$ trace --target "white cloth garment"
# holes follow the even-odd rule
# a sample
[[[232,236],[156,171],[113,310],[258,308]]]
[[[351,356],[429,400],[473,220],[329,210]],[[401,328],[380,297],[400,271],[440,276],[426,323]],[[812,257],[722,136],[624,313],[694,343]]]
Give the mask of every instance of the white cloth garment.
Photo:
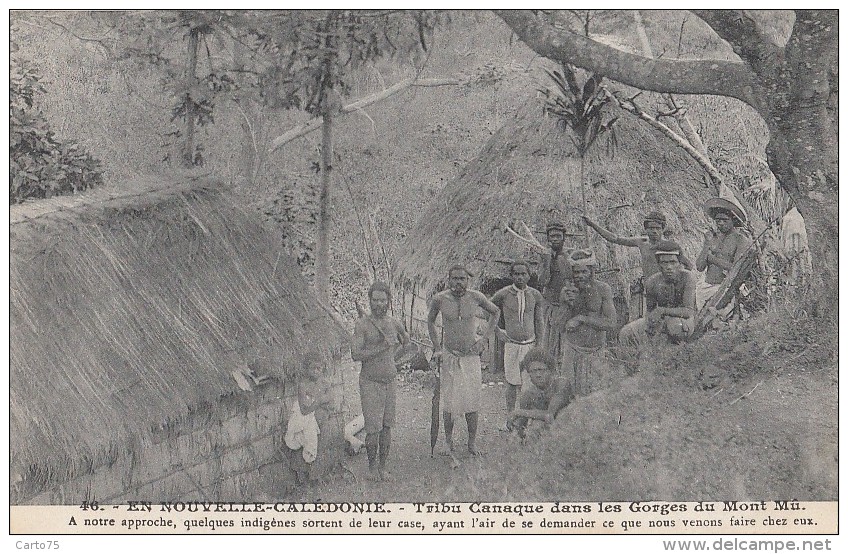
[[[513,285],[513,290],[516,295],[518,306],[518,322],[523,324],[526,307],[526,289],[520,289]]]
[[[296,450],[302,448],[302,455],[305,462],[310,463],[314,462],[317,456],[318,444],[318,437],[320,430],[314,412],[304,415],[301,412],[298,400],[295,399],[287,426],[285,438],[285,442],[289,449]]]

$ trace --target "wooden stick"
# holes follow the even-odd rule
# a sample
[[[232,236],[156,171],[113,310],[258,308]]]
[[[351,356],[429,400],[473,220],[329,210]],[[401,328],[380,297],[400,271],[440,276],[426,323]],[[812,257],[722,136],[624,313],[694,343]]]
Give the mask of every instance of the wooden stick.
[[[458,78],[436,78],[419,80],[413,77],[401,81],[384,90],[362,98],[341,108],[340,113],[345,114],[360,110],[364,107],[385,99],[412,86],[431,87],[463,84]],[[322,126],[323,117],[317,117],[305,123],[289,130],[272,140],[269,151],[274,152],[288,142],[317,130]]]
[[[535,244],[545,252],[548,250],[545,246],[540,243],[535,237],[535,236],[526,223],[522,220],[520,220],[520,224],[522,229],[529,239],[531,239],[533,242]]]
[[[505,228],[506,231],[511,234],[518,239],[527,244],[537,249],[541,249],[542,253],[547,252],[548,251],[537,242],[532,241],[524,237],[511,228],[508,224]]]

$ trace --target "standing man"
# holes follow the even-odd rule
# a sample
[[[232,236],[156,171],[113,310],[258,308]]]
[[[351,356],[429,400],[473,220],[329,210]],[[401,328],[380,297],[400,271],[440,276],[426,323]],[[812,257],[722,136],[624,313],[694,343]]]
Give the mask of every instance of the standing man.
[[[372,480],[390,480],[390,476],[386,470],[386,463],[391,443],[391,429],[395,420],[396,392],[396,371],[394,355],[397,348],[410,342],[408,335],[400,322],[387,314],[391,301],[390,287],[385,283],[378,281],[373,283],[369,289],[370,314],[363,317],[356,323],[351,351],[353,360],[362,362],[359,385],[366,437],[365,444],[369,463],[368,478]]]
[[[697,283],[696,300],[698,311],[716,294],[728,271],[732,268],[735,262],[744,256],[752,242],[749,238],[742,234],[739,229],[746,221],[744,212],[731,201],[715,196],[705,202],[705,212],[714,220],[717,231],[708,231],[705,235],[704,245],[696,261],[697,270],[704,273]],[[734,309],[731,302],[719,315],[726,316]]]
[[[620,237],[596,223],[587,216],[583,216],[584,222],[602,236],[606,241],[623,246],[639,248],[641,256],[642,277],[638,278],[631,286],[631,321],[641,317],[645,316],[644,287],[645,280],[660,271],[655,255],[667,224],[666,216],[658,211],[652,211],[645,216],[643,220],[644,236]],[[695,265],[681,253],[679,261],[685,268],[691,270]]]
[[[468,431],[468,452],[475,456],[480,454],[476,446],[476,440],[482,381],[480,356],[500,317],[500,309],[478,291],[467,289],[470,274],[464,265],[454,265],[449,272],[449,289],[435,295],[430,302],[428,312],[428,330],[434,349],[433,358],[441,361],[440,380],[440,403],[443,415],[447,445],[450,452],[455,451],[452,436],[455,416],[465,415]],[[476,312],[480,307],[489,314],[486,330],[480,338],[476,338]],[[442,337],[436,327],[436,317],[442,315]]]
[[[617,314],[613,301],[612,289],[609,285],[595,279],[594,273],[596,262],[594,254],[588,250],[575,250],[569,256],[576,293],[569,318],[564,325],[565,337],[562,346],[562,366],[567,376],[571,376],[575,394],[586,395],[600,387],[600,383],[607,377],[608,370],[606,362],[606,332],[615,330]]]
[[[658,333],[664,336],[670,341],[678,341],[689,336],[694,330],[696,279],[695,273],[684,268],[680,260],[680,246],[673,241],[660,241],[655,255],[661,271],[649,277],[645,283],[645,292],[647,307],[647,315],[624,326],[620,331],[619,338],[622,343],[638,347],[648,341],[648,337]]]
[[[544,336],[543,342],[553,358],[559,359],[560,348],[558,334],[552,334],[551,320],[559,304],[559,297],[563,284],[571,280],[571,267],[569,263],[567,253],[563,252],[565,229],[564,225],[558,222],[552,222],[547,225],[546,232],[550,250],[542,256],[541,264],[538,281],[539,288],[546,302],[546,311],[544,319],[547,336]]]
[[[543,298],[541,293],[534,288],[528,286],[530,276],[527,261],[517,260],[510,265],[510,273],[513,284],[497,291],[491,300],[502,311],[505,328],[496,327],[496,334],[504,343],[504,361],[505,379],[507,383],[506,394],[507,413],[512,412],[515,408],[518,391],[522,384],[520,364],[526,354],[536,343],[538,338],[540,342],[544,336],[543,307]],[[506,430],[511,431],[513,426],[511,418],[506,425]]]

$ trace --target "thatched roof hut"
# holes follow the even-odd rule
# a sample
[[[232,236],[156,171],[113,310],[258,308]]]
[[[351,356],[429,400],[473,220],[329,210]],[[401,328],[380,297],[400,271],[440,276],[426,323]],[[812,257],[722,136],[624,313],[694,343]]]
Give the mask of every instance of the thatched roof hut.
[[[480,154],[431,202],[397,253],[397,273],[402,285],[416,288],[423,297],[432,293],[454,262],[466,263],[475,274],[477,285],[507,273],[506,261],[518,257],[539,258],[526,244],[505,231],[507,225],[519,231],[521,220],[527,223],[540,243],[545,244],[545,225],[552,220],[562,220],[568,229],[566,245],[582,246],[585,239],[581,218],[583,203],[579,157],[570,137],[571,131],[563,128],[551,116],[543,115],[542,99],[532,99],[488,141]],[[589,216],[619,235],[641,234],[643,214],[657,208],[668,216],[670,230],[692,258],[701,246],[707,223],[700,204],[711,195],[701,168],[681,149],[664,136],[625,111],[620,111],[616,129],[618,147],[609,156],[601,139],[585,158],[585,192]],[[622,291],[629,280],[640,275],[638,249],[609,245],[590,229],[589,238],[599,260],[600,276]]]
[[[247,366],[280,382],[292,382],[306,348],[312,345],[326,353],[328,360],[346,342],[346,334],[311,293],[293,261],[280,253],[278,242],[257,218],[235,206],[218,184],[195,181],[167,182],[159,180],[113,190],[24,204],[11,208],[10,451],[13,483],[27,481],[29,488],[44,489],[110,463],[131,445],[209,409],[220,399],[240,390],[232,370]]]

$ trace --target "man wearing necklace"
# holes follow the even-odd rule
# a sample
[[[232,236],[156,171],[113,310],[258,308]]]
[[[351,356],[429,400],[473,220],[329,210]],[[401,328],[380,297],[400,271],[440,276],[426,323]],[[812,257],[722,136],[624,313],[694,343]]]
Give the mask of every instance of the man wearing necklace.
[[[500,309],[486,298],[481,292],[467,288],[470,274],[464,265],[454,265],[449,272],[448,290],[436,294],[430,302],[428,312],[428,330],[434,349],[433,358],[441,361],[440,384],[440,401],[447,444],[450,452],[455,451],[452,436],[455,418],[464,414],[468,429],[468,452],[475,456],[481,454],[476,445],[476,440],[482,381],[480,356],[500,317]],[[482,336],[478,338],[476,332],[476,312],[481,308],[488,313],[487,326]],[[442,333],[440,337],[435,321],[440,313],[442,317]]]
[[[544,301],[540,291],[528,286],[529,276],[529,267],[526,261],[518,260],[511,264],[509,272],[514,283],[497,291],[490,300],[502,310],[505,329],[496,328],[496,333],[504,343],[504,369],[505,373],[507,413],[512,412],[515,408],[518,391],[523,383],[520,365],[527,352],[536,345],[538,337],[540,343],[544,337],[543,310]],[[507,420],[506,431],[512,431],[512,420]]]

